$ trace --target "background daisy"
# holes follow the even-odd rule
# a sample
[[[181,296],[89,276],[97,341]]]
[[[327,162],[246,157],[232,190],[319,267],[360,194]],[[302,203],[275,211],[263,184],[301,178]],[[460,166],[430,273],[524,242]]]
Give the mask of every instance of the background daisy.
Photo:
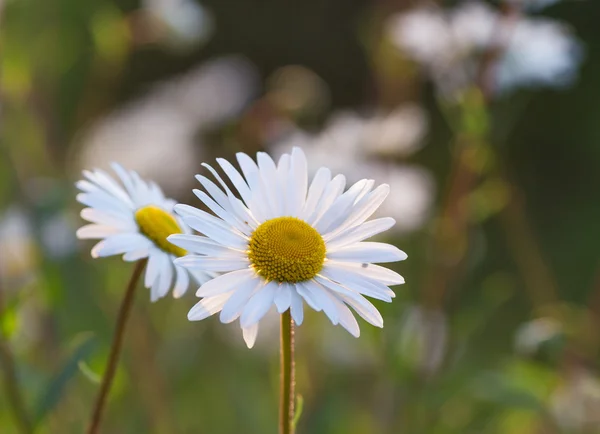
[[[88,207],[81,210],[81,217],[92,223],[78,229],[77,236],[81,239],[101,239],[91,250],[92,257],[103,257],[122,254],[125,261],[136,261],[144,258],[148,258],[144,281],[145,287],[151,288],[151,300],[155,301],[165,296],[172,287],[174,297],[181,297],[187,290],[190,284],[190,278],[187,271],[173,263],[174,259],[184,255],[185,251],[167,241],[167,235],[183,233],[190,234],[190,228],[172,211],[176,201],[165,197],[159,186],[153,182],[144,181],[136,172],[127,170],[113,162],[112,167],[122,182],[122,186],[104,171],[97,169],[93,171],[83,171],[85,179],[77,182],[76,186],[82,192],[77,195],[77,200]],[[189,272],[201,284],[214,276],[199,270]]]

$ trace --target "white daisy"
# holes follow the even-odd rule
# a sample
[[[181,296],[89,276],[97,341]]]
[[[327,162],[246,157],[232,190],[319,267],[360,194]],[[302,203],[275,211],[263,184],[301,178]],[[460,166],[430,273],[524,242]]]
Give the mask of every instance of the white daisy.
[[[166,240],[170,234],[190,234],[191,230],[173,211],[175,201],[166,197],[156,183],[143,181],[136,172],[123,169],[120,165],[113,163],[112,167],[120,179],[124,188],[103,170],[83,171],[84,179],[76,183],[77,188],[82,191],[76,196],[79,202],[89,207],[81,210],[81,217],[92,223],[82,227],[76,232],[79,239],[102,239],[93,248],[91,252],[93,258],[123,254],[124,261],[136,261],[148,257],[144,283],[146,287],[151,289],[151,301],[164,297],[172,287],[174,297],[180,297],[186,292],[190,283],[190,277],[185,269],[173,263],[174,259],[186,254],[185,250],[173,245]],[[191,272],[200,285],[216,275],[204,272]]]
[[[317,311],[324,311],[333,324],[340,324],[354,336],[359,337],[359,326],[349,306],[368,322],[378,327],[383,327],[383,320],[379,312],[363,295],[389,302],[395,295],[388,285],[402,284],[405,280],[394,271],[372,264],[376,262],[392,262],[406,259],[406,254],[392,245],[362,241],[388,229],[396,222],[388,217],[366,222],[390,192],[386,184],[373,189],[374,181],[365,179],[354,184],[344,193],[345,177],[341,175],[333,176],[328,168],[319,169],[309,187],[305,155],[298,147],[290,153],[282,155],[277,165],[266,153],[257,153],[257,164],[245,153],[236,154],[241,173],[225,159],[216,159],[241,198],[236,197],[216,171],[205,163],[222,188],[202,175],[196,177],[205,189],[193,191],[215,215],[184,205],[176,205],[175,210],[187,224],[204,235],[173,235],[167,238],[170,242],[200,256],[187,256],[176,259],[175,264],[194,270],[204,270],[224,273],[200,286],[196,295],[204,298],[189,311],[189,320],[201,320],[218,312],[223,324],[239,319],[248,348],[253,346],[261,319],[274,304],[280,314],[289,309],[296,324],[303,323],[303,301]]]

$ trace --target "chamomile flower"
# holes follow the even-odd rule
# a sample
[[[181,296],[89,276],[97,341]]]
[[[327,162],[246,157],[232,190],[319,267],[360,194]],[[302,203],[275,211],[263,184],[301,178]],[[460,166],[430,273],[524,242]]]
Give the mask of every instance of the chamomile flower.
[[[101,239],[91,250],[92,257],[103,257],[123,254],[124,261],[136,261],[144,258],[148,258],[144,282],[146,287],[151,289],[151,301],[164,297],[172,287],[174,297],[180,297],[186,292],[190,284],[190,275],[201,284],[215,275],[203,272],[190,272],[173,263],[174,259],[185,255],[186,251],[166,241],[170,234],[191,234],[191,229],[172,211],[176,201],[165,197],[161,189],[155,183],[143,181],[136,172],[126,170],[116,163],[111,165],[122,183],[122,186],[103,170],[83,171],[85,180],[77,181],[76,186],[82,192],[77,195],[77,200],[88,207],[81,211],[82,218],[92,223],[80,228],[77,232],[77,237],[81,239]]]
[[[289,154],[283,154],[277,164],[265,153],[257,153],[257,163],[244,153],[236,154],[241,173],[228,160],[216,159],[219,165],[239,194],[238,199],[213,167],[203,164],[213,174],[221,188],[204,176],[196,176],[204,189],[193,191],[213,214],[185,205],[176,205],[175,210],[184,221],[204,236],[183,234],[171,235],[168,240],[179,247],[197,255],[178,258],[174,263],[192,270],[202,270],[223,273],[199,287],[196,295],[204,298],[189,311],[189,320],[201,320],[219,312],[221,322],[229,323],[239,318],[245,341],[249,348],[253,346],[261,319],[274,304],[280,314],[288,310],[296,324],[302,324],[304,302],[315,310],[324,312],[333,324],[340,324],[357,338],[360,334],[359,326],[349,306],[369,323],[383,328],[383,317],[364,296],[390,302],[395,295],[388,286],[405,283],[397,272],[373,264],[405,260],[406,254],[390,244],[362,241],[390,228],[396,222],[389,217],[366,221],[381,204],[390,191],[386,184],[374,188],[374,181],[365,179],[354,184],[344,193],[345,179],[343,175],[332,176],[330,170],[324,167],[318,170],[309,186],[305,154],[297,147]]]

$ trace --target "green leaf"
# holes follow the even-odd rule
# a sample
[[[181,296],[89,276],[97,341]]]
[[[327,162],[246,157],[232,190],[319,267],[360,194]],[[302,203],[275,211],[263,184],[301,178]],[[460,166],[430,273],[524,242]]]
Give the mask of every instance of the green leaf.
[[[79,369],[85,377],[93,383],[96,384],[100,384],[102,379],[102,376],[94,371],[84,360],[80,360],[78,363],[78,367]]]
[[[298,394],[296,397],[296,408],[293,420],[292,421],[292,426],[295,431],[297,424],[299,421],[301,417],[303,410],[303,403],[304,403],[302,395]]]
[[[58,403],[62,397],[68,383],[79,370],[79,363],[91,353],[95,345],[95,339],[93,333],[84,333],[77,336],[75,340],[76,342],[75,347],[71,355],[66,361],[61,369],[49,384],[45,392],[39,399],[35,408],[33,422],[34,426],[38,426],[46,416]]]

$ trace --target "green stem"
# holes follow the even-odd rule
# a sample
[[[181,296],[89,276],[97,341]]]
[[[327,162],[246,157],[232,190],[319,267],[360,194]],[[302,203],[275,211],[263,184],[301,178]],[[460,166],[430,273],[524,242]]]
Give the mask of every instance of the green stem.
[[[107,365],[89,424],[87,434],[98,434],[104,409],[109,392],[115,375],[127,323],[133,304],[136,286],[138,281],[147,262],[147,259],[138,261],[129,282],[119,310],[114,336]]]
[[[20,433],[25,434],[31,434],[33,430],[19,387],[16,370],[15,362],[7,339],[4,334],[3,330],[0,330],[0,361],[4,375],[4,382],[7,399],[12,408],[12,412],[17,426]],[[2,288],[0,288],[0,316],[4,312],[4,308]]]
[[[289,309],[281,315],[281,334],[280,343],[281,347],[280,362],[280,391],[279,434],[294,434],[293,420],[294,416],[295,390],[295,374],[294,351],[294,324]]]

